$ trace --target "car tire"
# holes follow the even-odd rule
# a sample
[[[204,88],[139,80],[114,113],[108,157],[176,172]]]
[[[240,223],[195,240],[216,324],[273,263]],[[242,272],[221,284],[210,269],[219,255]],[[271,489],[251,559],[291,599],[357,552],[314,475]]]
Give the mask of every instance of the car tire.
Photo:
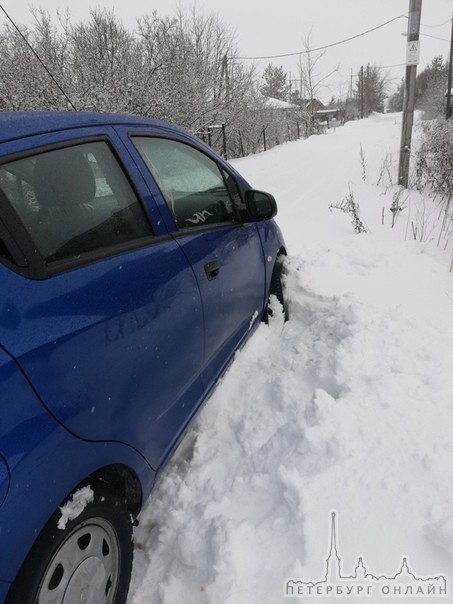
[[[132,521],[125,504],[119,496],[101,486],[93,486],[94,498],[77,517],[68,521],[64,529],[59,529],[57,525],[62,516],[61,511],[57,510],[48,522],[33,546],[7,596],[6,604],[79,604],[83,602],[101,604],[122,604],[126,602],[131,575],[133,556],[132,533]]]
[[[281,306],[285,321],[289,320],[289,309],[286,294],[285,281],[284,277],[285,273],[284,260],[284,256],[279,256],[274,267],[271,279],[269,291],[269,300],[272,295],[276,297]],[[266,323],[273,315],[272,310],[270,307],[268,300],[265,316]]]

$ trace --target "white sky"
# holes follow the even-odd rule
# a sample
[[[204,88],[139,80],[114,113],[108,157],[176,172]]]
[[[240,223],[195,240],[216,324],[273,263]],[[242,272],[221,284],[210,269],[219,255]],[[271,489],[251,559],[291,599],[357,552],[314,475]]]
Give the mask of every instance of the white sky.
[[[241,56],[265,56],[297,52],[304,47],[304,37],[311,32],[311,47],[318,47],[342,40],[375,27],[409,11],[409,0],[280,0],[276,3],[263,0],[196,0],[196,6],[201,14],[215,13],[223,24],[235,32],[238,50]],[[374,63],[384,67],[404,64],[406,51],[407,19],[401,18],[378,30],[354,40],[327,50],[321,64],[322,71],[327,73],[338,67],[338,71],[328,81],[329,87],[322,92],[325,101],[333,94],[337,95],[340,89],[346,90],[350,79],[351,69],[355,75],[363,64]],[[126,0],[78,0],[71,2],[60,0],[0,0],[13,19],[26,24],[31,23],[29,9],[31,5],[43,8],[54,14],[57,8],[64,9],[69,8],[75,20],[87,18],[90,7],[100,6],[113,9],[129,28],[134,28],[136,18],[156,10],[161,16],[174,14],[176,7],[189,8],[194,5],[194,0]],[[448,59],[453,0],[424,0],[422,8],[421,51],[419,70],[439,54]],[[293,79],[297,78],[297,61],[297,57],[264,59],[255,62],[261,73],[269,62],[283,66]],[[404,75],[404,65],[388,69],[389,76],[396,85]],[[7,19],[0,12],[0,24]]]

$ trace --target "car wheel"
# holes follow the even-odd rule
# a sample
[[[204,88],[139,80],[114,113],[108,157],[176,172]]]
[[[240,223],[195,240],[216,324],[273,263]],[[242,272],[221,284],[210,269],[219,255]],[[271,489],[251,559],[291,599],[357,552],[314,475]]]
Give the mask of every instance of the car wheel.
[[[124,503],[116,494],[105,489],[93,487],[94,494],[93,501],[88,503],[80,515],[68,522],[62,531],[57,525],[62,516],[60,509],[55,512],[39,536],[22,567],[7,597],[6,604],[125,604],[131,575],[133,557],[131,517]]]
[[[269,298],[273,295],[276,297],[281,306],[285,321],[289,320],[289,310],[286,296],[284,274],[285,276],[284,256],[279,256],[275,264],[272,275],[269,291]],[[268,322],[269,318],[273,316],[273,313],[268,300],[267,311],[265,315],[266,322]]]

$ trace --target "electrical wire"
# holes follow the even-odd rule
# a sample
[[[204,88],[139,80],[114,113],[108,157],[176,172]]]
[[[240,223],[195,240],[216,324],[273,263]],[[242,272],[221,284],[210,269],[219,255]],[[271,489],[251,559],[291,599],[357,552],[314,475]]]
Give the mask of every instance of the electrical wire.
[[[296,56],[303,54],[307,54],[311,52],[315,52],[327,49],[350,41],[366,35],[395,21],[402,18],[407,17],[407,13],[404,13],[385,22],[375,27],[355,35],[339,41],[316,48],[305,50],[303,50],[296,52],[265,56],[250,56],[246,57],[236,56],[231,58],[238,60],[249,60],[272,59]]]
[[[422,23],[423,28],[424,27],[431,28],[436,28],[445,26],[447,24],[451,23],[451,20],[449,19],[443,23],[436,25],[430,25]]]
[[[429,35],[430,34],[421,33],[420,35],[434,39],[442,41],[449,43],[450,41],[450,40],[435,36]]]
[[[0,8],[6,16],[20,36],[26,44],[45,70],[75,112],[77,109],[72,102],[64,90],[48,68],[37,52],[33,48],[26,37],[15,23],[0,3]]]
[[[401,64],[397,64],[385,66],[380,66],[381,69],[390,69],[400,67],[404,67],[407,65],[404,63],[399,63]]]

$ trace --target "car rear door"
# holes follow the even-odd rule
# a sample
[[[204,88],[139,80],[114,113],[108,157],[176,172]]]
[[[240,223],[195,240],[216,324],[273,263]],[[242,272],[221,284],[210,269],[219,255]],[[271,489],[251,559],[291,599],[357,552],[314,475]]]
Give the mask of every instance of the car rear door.
[[[28,264],[20,268],[5,251],[0,266],[0,342],[15,357],[51,414],[79,437],[91,440],[114,440],[128,443],[144,454],[154,469],[159,466],[178,438],[203,395],[203,315],[198,284],[188,259],[177,242],[168,234],[161,216],[140,174],[112,127],[94,127],[45,135],[7,145],[10,156],[0,164],[0,202],[5,237],[13,235]],[[87,164],[95,179],[87,184]],[[78,169],[79,158],[85,172]]]

